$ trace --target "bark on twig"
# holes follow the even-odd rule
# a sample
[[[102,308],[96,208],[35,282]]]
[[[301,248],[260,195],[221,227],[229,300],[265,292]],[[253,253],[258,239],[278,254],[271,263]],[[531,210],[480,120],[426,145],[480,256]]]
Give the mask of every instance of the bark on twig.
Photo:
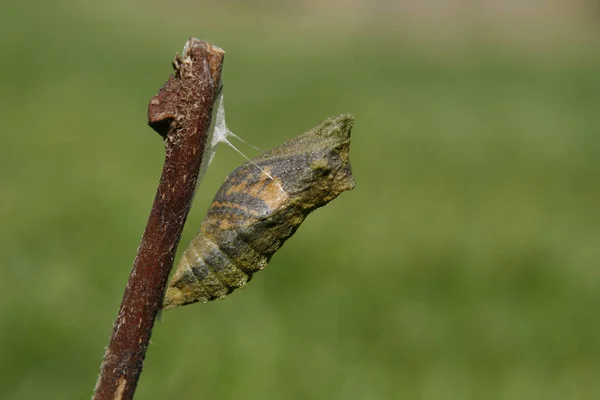
[[[151,101],[148,112],[148,122],[165,140],[166,156],[159,185],[153,205],[114,326],[110,342],[105,354],[93,399],[98,400],[132,398],[141,372],[154,321],[162,303],[165,287],[174,259],[177,247],[191,204],[211,121],[213,105],[220,87],[220,80],[224,51],[208,43],[192,38],[187,42],[182,55],[177,55],[173,63],[175,72]]]

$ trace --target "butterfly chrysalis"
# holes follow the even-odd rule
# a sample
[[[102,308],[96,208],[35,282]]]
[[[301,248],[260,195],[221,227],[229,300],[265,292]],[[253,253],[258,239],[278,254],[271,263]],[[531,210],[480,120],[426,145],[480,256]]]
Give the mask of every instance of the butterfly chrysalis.
[[[236,288],[244,287],[254,273],[266,267],[271,257],[296,230],[310,212],[325,205],[344,191],[352,189],[354,185],[349,158],[350,133],[355,119],[350,115],[344,114],[326,120],[312,130],[294,138],[236,168],[227,178],[215,196],[198,233],[184,252],[166,291],[163,308],[167,309],[196,302],[203,302],[224,297]]]

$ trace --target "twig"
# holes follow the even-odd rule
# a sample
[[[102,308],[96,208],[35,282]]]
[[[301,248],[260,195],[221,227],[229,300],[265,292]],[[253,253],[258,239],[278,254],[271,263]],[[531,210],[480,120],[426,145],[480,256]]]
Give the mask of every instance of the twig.
[[[165,138],[166,155],[161,177],[153,205],[114,326],[110,342],[105,354],[93,399],[132,399],[141,372],[154,321],[162,303],[166,283],[173,263],[176,250],[191,204],[211,121],[213,105],[220,87],[220,78],[224,53],[222,49],[192,37],[186,44],[182,56],[177,55],[173,62],[175,72],[151,101],[149,106],[148,117],[149,125]]]

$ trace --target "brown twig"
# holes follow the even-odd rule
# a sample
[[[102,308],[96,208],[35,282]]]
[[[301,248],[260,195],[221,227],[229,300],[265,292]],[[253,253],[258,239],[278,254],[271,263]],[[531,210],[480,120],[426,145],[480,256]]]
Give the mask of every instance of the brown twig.
[[[150,102],[148,114],[149,125],[165,138],[166,156],[159,185],[153,205],[114,326],[110,342],[105,354],[93,399],[132,399],[141,372],[154,321],[162,303],[165,286],[173,263],[176,250],[191,204],[211,121],[213,105],[220,87],[220,79],[224,52],[220,48],[192,37],[187,43],[181,56],[177,55],[173,62],[175,72]]]

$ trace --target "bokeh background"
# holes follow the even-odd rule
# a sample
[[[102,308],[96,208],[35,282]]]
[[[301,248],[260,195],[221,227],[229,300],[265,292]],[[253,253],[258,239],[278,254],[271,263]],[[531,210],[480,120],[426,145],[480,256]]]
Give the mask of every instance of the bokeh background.
[[[170,61],[190,35],[208,40],[227,50],[223,75],[228,127],[251,143],[266,150],[318,124],[325,117],[349,111],[356,116],[351,155],[357,187],[313,214],[248,287],[221,301],[168,311],[156,325],[137,393],[138,399],[600,399],[600,123],[600,3],[591,0],[303,1],[215,2],[203,5],[194,1],[10,1],[0,4],[0,115],[2,122],[0,153],[0,399],[80,399],[89,397],[152,202],[163,159],[161,138],[146,126],[146,105],[171,73]],[[179,252],[197,231],[211,198],[229,171],[245,160],[229,148],[222,147],[197,194]],[[240,143],[250,157],[258,152]]]

